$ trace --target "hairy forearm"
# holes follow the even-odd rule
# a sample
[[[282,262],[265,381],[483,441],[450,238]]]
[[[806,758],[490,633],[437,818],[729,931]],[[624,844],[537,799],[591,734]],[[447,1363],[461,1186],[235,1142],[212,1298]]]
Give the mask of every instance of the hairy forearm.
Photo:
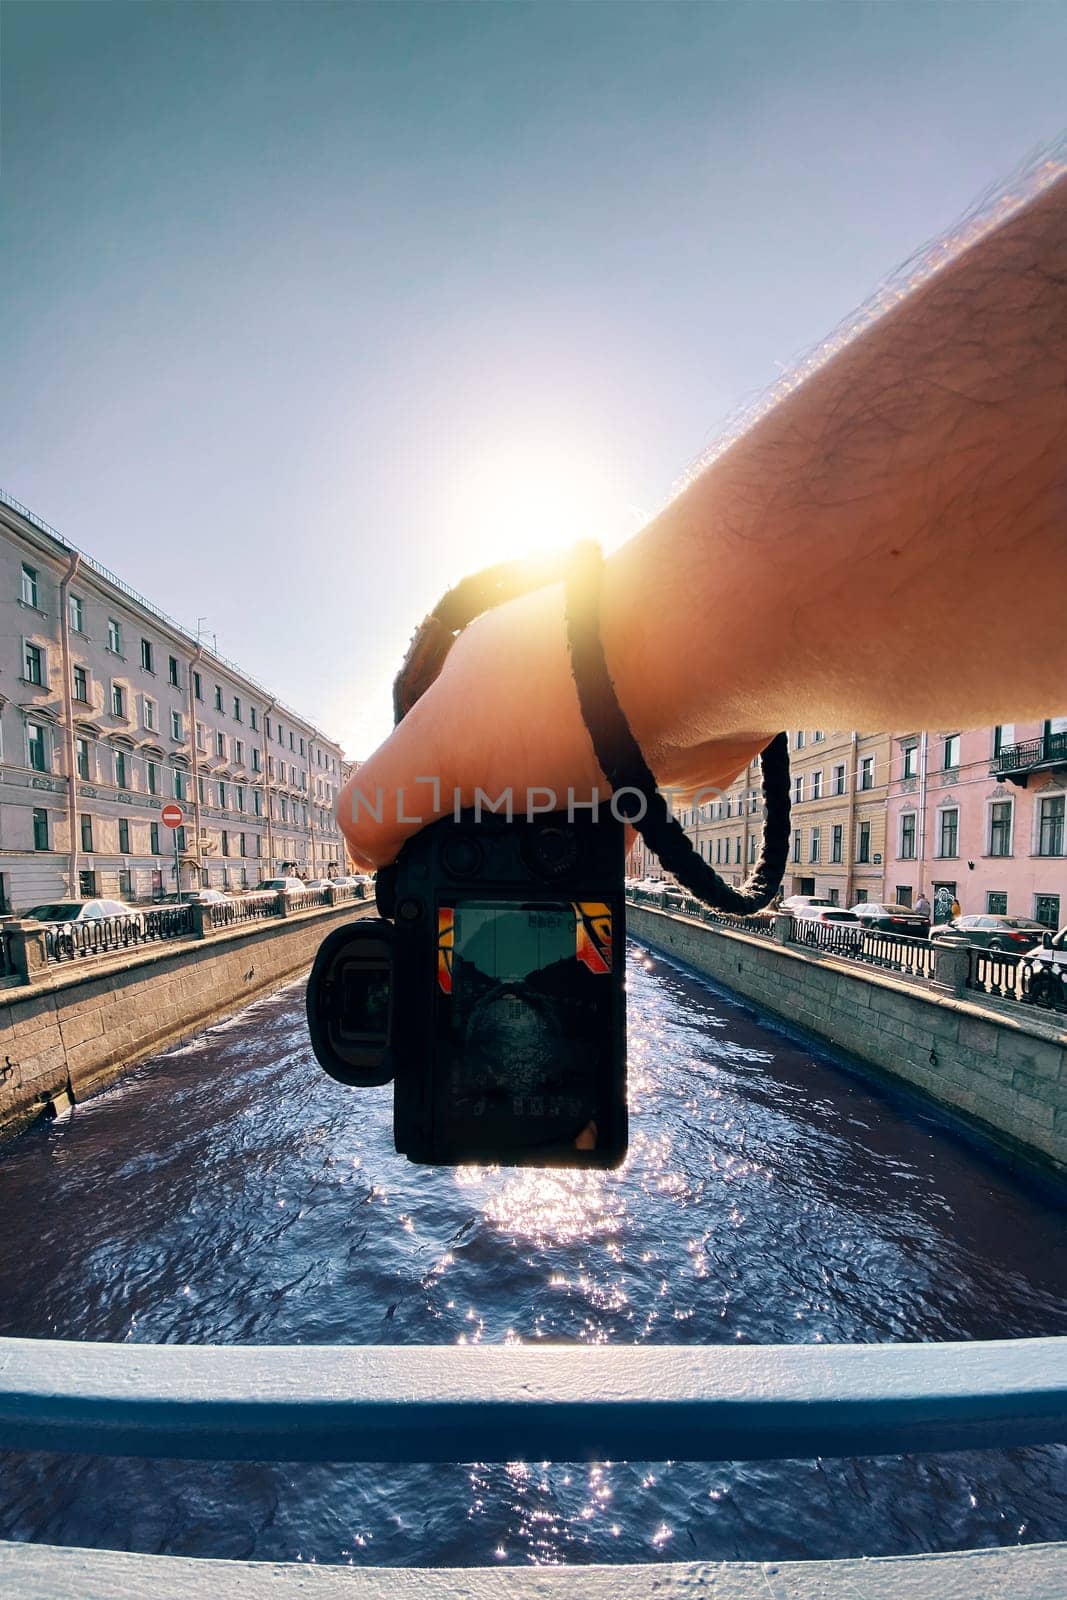
[[[932,276],[779,402],[609,563],[604,599],[605,641],[624,703],[661,749],[806,722],[843,726],[910,726],[970,723],[1048,711],[1051,683],[1067,680],[1067,177],[1063,178]]]

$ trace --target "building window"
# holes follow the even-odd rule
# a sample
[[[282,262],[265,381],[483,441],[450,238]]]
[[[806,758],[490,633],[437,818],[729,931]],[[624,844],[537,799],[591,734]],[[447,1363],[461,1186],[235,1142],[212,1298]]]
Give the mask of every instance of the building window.
[[[130,842],[129,819],[121,816],[118,820],[118,830],[119,850],[120,854],[128,854],[130,850]]]
[[[987,902],[986,909],[988,915],[1006,915],[1008,908],[1008,896],[1006,892],[990,891],[986,895]]]
[[[252,731],[257,731],[258,727],[257,711],[254,706],[250,710],[250,724]]]
[[[175,836],[176,847],[179,854],[184,854],[187,850],[187,830],[184,825],[180,825],[177,829],[174,830]]]
[[[219,807],[224,810],[227,809],[227,797],[226,784],[220,780],[218,787]]]
[[[295,751],[295,736],[293,730],[289,730],[289,747],[291,751]]]
[[[70,628],[75,632],[84,633],[84,610],[82,598],[70,593],[68,600],[68,615]]]
[[[113,684],[111,694],[111,710],[114,717],[125,718],[125,695],[123,687],[118,684]]]
[[[147,790],[149,794],[154,795],[158,793],[158,769],[156,762],[150,760],[146,762],[146,768]]]
[[[205,785],[203,775],[198,775],[197,780],[197,788],[198,798],[201,805],[205,804]]]
[[[793,836],[793,840],[792,859],[794,863],[799,863],[801,859],[801,830],[795,830]]]
[[[271,727],[271,720],[269,715],[265,715],[264,722],[265,737],[269,740],[272,736]]]
[[[108,649],[117,656],[122,654],[122,637],[121,626],[117,619],[108,617]]]
[[[45,686],[43,650],[35,645],[27,643],[24,648],[24,677],[27,682],[36,686]]]
[[[233,698],[233,719],[239,722],[242,721],[242,711],[241,700],[236,694]]]
[[[153,821],[150,825],[150,854],[157,855],[161,854],[160,841],[160,824]]]
[[[1060,924],[1060,896],[1056,894],[1037,894],[1034,899],[1034,916],[1037,921],[1054,930],[1058,929]]]
[[[143,696],[142,704],[143,706],[143,724],[146,730],[154,731],[156,727],[155,716],[155,703],[149,696]]]
[[[302,758],[305,756],[305,741],[302,736],[299,740],[299,752]]]
[[[221,830],[221,853],[224,857],[228,857],[230,853],[229,848],[229,835],[227,830]]]
[[[200,672],[193,670],[193,682],[195,699],[202,701],[203,699],[202,681]]]
[[[173,771],[173,784],[174,798],[180,801],[187,797],[187,792],[186,775],[182,769],[176,768]]]
[[[243,813],[245,809],[245,790],[242,786],[235,789],[235,801],[237,810]]]
[[[268,775],[271,780],[275,777],[275,764],[273,756],[268,756]]]
[[[812,739],[815,743],[823,741],[825,735],[823,730],[815,729],[812,734]]]
[[[755,834],[750,834],[748,844],[748,864],[754,864],[756,859],[756,838]]]
[[[221,731],[216,731],[215,739],[216,755],[220,757],[225,757],[226,753],[226,745],[225,736]]]
[[[238,739],[234,741],[234,761],[238,766],[243,765],[243,741]]]
[[[171,734],[173,739],[180,741],[183,739],[183,721],[181,712],[171,710]]]
[[[259,749],[254,747],[252,751],[251,760],[252,770],[258,773],[261,769]]]
[[[38,851],[48,851],[50,847],[49,842],[48,811],[43,808],[34,808],[32,813],[33,821],[33,827],[34,849]]]
[[[1012,833],[1012,801],[995,801],[990,808],[990,822],[989,855],[1004,857],[1011,855]]]
[[[80,846],[83,851],[90,854],[93,850],[93,820],[91,814],[81,814],[79,821],[80,825]]]
[[[998,757],[1004,748],[1014,744],[1015,732],[1014,725],[997,725],[993,731],[993,756]]]
[[[811,774],[811,800],[819,800],[822,796],[822,782],[823,774],[821,768]]]
[[[27,722],[27,732],[29,765],[31,769],[42,773],[49,770],[48,754],[46,742],[46,735],[44,725],[32,722]]]
[[[246,846],[246,834],[243,832],[239,834],[239,855],[243,858],[247,856],[248,852]]]
[[[804,777],[802,773],[794,778],[794,790],[793,799],[794,803],[802,803],[804,799]]]
[[[870,822],[859,823],[857,861],[862,864],[870,863],[871,826]]]
[[[871,790],[874,785],[874,757],[863,757],[860,764],[860,790]]]
[[[124,900],[129,900],[132,895],[132,872],[128,869],[124,868],[119,871],[118,877],[120,898]]]
[[[288,823],[288,808],[286,796],[280,796],[280,820],[284,823]]]
[[[868,900],[868,890],[865,888],[855,890],[855,898],[857,904],[865,904]]]
[[[915,813],[906,813],[901,816],[900,849],[900,859],[912,860],[916,858],[916,830],[917,818]]]
[[[815,863],[820,861],[821,838],[821,828],[817,827],[813,827],[811,831],[810,862]]]
[[[90,752],[88,739],[84,737],[77,737],[75,743],[77,777],[85,781],[90,781]]]
[[[223,710],[223,691],[220,685],[216,685],[214,691],[214,708],[220,712]]]
[[[38,596],[39,592],[38,577],[38,570],[23,562],[21,570],[21,598],[24,605],[38,609]]]
[[[943,768],[947,771],[958,769],[960,762],[960,734],[946,737],[944,744]]]
[[[804,747],[805,743],[805,730],[797,730],[795,737],[795,748],[800,749]]]
[[[905,747],[903,753],[903,778],[908,779],[915,778],[918,773],[918,756],[919,748],[917,744],[912,744]]]
[[[118,788],[127,788],[128,778],[128,770],[127,755],[120,750],[115,752],[115,782]]]
[[[176,687],[180,687],[179,660],[173,656],[169,656],[168,661],[168,680],[170,685]]]
[[[206,752],[205,726],[201,723],[197,721],[195,729],[195,740],[197,749]]]
[[[730,838],[727,836],[723,838],[723,864],[730,865]]]
[[[835,795],[841,795],[845,793],[846,775],[846,767],[843,763],[834,767],[834,787],[833,791]]]
[[[944,809],[939,814],[938,856],[942,858],[955,858],[958,853],[958,830],[959,812],[957,808]]]
[[[1064,852],[1065,795],[1058,795],[1042,799],[1040,803],[1038,853],[1042,856],[1062,856]]]
[[[154,673],[154,655],[152,642],[142,637],[140,649],[142,669]]]
[[[262,792],[257,789],[253,791],[253,810],[256,817],[261,817],[263,813],[262,810]]]
[[[80,703],[88,704],[88,682],[87,671],[83,666],[75,665],[73,669],[73,698]]]

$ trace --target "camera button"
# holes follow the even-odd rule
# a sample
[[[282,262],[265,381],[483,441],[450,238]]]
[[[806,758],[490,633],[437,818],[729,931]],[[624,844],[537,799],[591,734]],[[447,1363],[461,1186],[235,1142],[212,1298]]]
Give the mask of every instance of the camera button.
[[[396,909],[396,919],[409,923],[419,919],[422,914],[422,902],[412,897],[405,897],[398,902]]]
[[[458,835],[446,839],[441,846],[441,861],[445,870],[450,876],[465,879],[477,876],[481,869],[483,860],[483,853],[480,843],[466,835]]]

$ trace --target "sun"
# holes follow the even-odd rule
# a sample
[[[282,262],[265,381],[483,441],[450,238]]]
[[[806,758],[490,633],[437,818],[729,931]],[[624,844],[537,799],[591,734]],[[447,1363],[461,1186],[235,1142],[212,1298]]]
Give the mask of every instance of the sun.
[[[579,538],[596,538],[606,551],[618,546],[647,520],[641,510],[627,501],[622,477],[608,471],[576,446],[498,446],[469,462],[457,473],[446,516],[450,554],[467,570],[475,570],[496,561],[563,550]]]

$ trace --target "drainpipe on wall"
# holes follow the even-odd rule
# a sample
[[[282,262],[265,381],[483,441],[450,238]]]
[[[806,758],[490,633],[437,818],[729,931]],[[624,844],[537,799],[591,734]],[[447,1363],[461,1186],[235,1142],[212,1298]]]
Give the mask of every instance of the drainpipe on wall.
[[[191,755],[191,780],[194,820],[194,855],[196,862],[197,882],[192,886],[198,889],[201,885],[201,818],[199,792],[199,768],[197,742],[197,723],[194,692],[194,669],[202,663],[204,651],[202,645],[198,643],[196,651],[190,663],[188,683],[189,724]]]
[[[63,707],[68,783],[69,869],[69,898],[78,899],[79,857],[77,822],[78,794],[72,692],[72,667],[70,643],[69,589],[80,565],[80,553],[72,553],[66,575],[61,579],[59,594],[63,681]]]
[[[268,870],[266,876],[271,878],[275,873],[275,865],[272,820],[271,790],[269,774],[269,755],[267,745],[267,724],[271,713],[275,708],[275,703],[272,699],[265,708],[263,715],[262,731],[262,752],[263,770],[262,775],[264,787],[268,853]]]
[[[848,790],[848,800],[845,861],[846,867],[844,904],[846,908],[852,905],[854,895],[854,875],[853,877],[856,821],[856,796],[859,779],[858,762],[858,731],[852,730],[850,736],[850,772]]]
[[[920,738],[919,769],[919,830],[918,853],[919,893],[925,893],[926,823],[927,785],[928,732],[922,731]],[[933,915],[933,896],[927,896],[931,903],[931,922]]]

